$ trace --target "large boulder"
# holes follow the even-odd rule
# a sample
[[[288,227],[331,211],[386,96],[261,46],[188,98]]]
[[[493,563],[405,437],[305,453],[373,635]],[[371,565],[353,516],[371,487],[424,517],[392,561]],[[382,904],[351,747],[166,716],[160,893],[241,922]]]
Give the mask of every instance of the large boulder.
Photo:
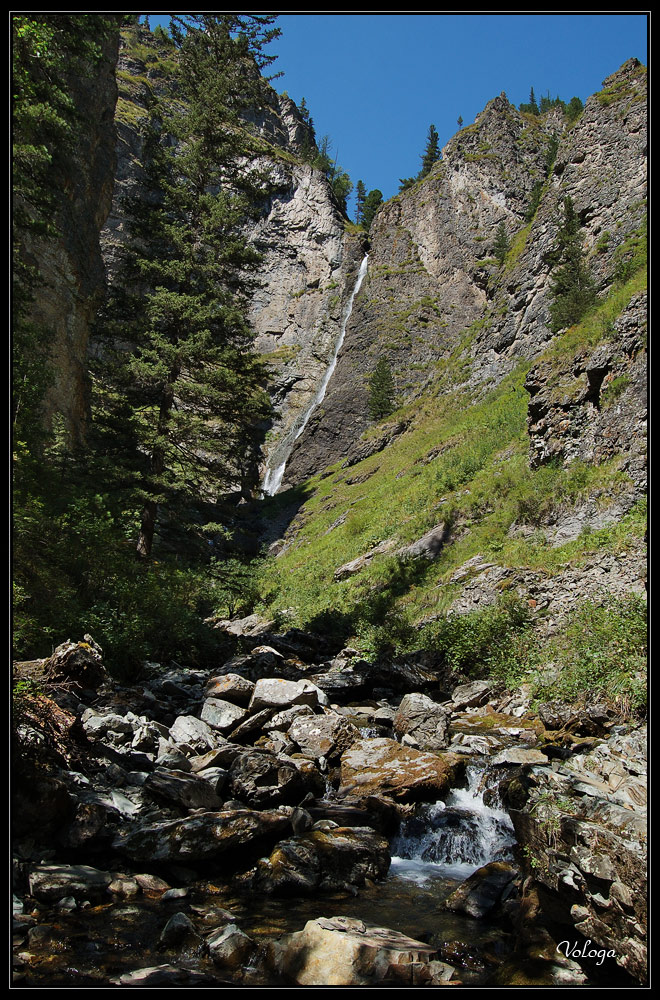
[[[251,712],[256,712],[268,708],[274,708],[281,710],[297,705],[305,704],[313,708],[320,704],[327,704],[327,697],[312,683],[306,680],[292,681],[280,677],[259,679],[255,686],[249,706]]]
[[[389,840],[369,827],[338,827],[327,830],[314,830],[281,842],[275,847],[268,860],[261,862],[257,880],[260,890],[271,893],[288,894],[311,893],[318,889],[325,890],[364,885],[366,879],[374,880],[384,878],[390,866]]]
[[[149,862],[168,861],[194,862],[211,860],[226,852],[243,848],[246,844],[256,840],[279,837],[291,827],[289,817],[276,811],[257,811],[249,808],[198,813],[183,819],[163,821],[134,828],[113,840],[112,848],[134,860]]]
[[[205,721],[189,715],[178,716],[170,729],[170,738],[175,744],[189,747],[198,754],[204,754],[220,746],[224,741],[222,735]]]
[[[267,959],[271,968],[301,986],[372,986],[389,981],[409,985],[440,985],[452,974],[451,968],[439,962],[430,962],[434,948],[391,929],[380,927],[355,918],[339,916],[308,921],[303,930],[283,937],[269,944]],[[426,978],[420,968],[425,966]]]
[[[461,763],[453,754],[440,755],[403,746],[394,740],[382,738],[360,740],[344,753],[341,759],[341,782],[340,793],[361,796],[384,794],[403,802],[434,800],[444,795],[455,782]]]
[[[289,736],[298,746],[303,753],[317,759],[323,757],[329,760],[340,755],[348,748],[361,739],[360,731],[344,717],[334,712],[329,712],[322,716],[301,716],[295,719],[289,728]]]
[[[74,897],[76,901],[104,895],[113,878],[112,874],[86,865],[75,865],[55,864],[53,865],[41,865],[33,869],[29,876],[29,884],[30,894],[42,902],[53,903],[65,897]]]
[[[487,916],[500,900],[504,892],[517,875],[516,869],[506,862],[494,861],[481,867],[464,881],[448,898],[445,903],[446,908],[455,912],[460,912],[472,917],[479,918]]]
[[[85,634],[83,642],[72,642],[68,640],[58,646],[50,657],[44,662],[43,669],[45,678],[51,682],[66,682],[75,684],[78,688],[94,690],[108,678],[102,660],[102,650],[90,635]]]
[[[213,728],[224,734],[233,729],[245,719],[247,715],[246,710],[230,702],[214,697],[209,697],[205,701],[201,711],[201,719]]]
[[[303,775],[293,762],[283,761],[269,751],[256,750],[246,750],[234,759],[229,769],[229,789],[234,797],[256,809],[283,804],[295,804],[303,798],[307,790],[307,785]]]
[[[404,696],[394,717],[393,726],[396,734],[400,737],[406,736],[413,739],[422,750],[441,750],[449,745],[449,726],[451,715],[444,707],[423,694],[413,693]]]
[[[164,769],[155,771],[148,776],[144,783],[144,789],[156,798],[165,800],[185,809],[196,809],[215,810],[221,808],[222,803],[209,781],[199,776],[180,771],[169,771]]]

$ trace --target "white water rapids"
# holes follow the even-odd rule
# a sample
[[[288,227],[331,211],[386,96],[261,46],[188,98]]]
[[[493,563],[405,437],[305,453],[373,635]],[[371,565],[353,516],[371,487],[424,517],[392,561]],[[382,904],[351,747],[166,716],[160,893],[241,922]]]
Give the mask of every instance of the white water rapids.
[[[508,858],[515,841],[511,820],[505,810],[485,804],[483,796],[486,773],[482,767],[472,765],[467,768],[468,784],[466,788],[453,790],[446,800],[422,808],[415,817],[406,821],[392,844],[392,872],[402,878],[421,883],[437,878],[448,877],[462,880],[487,863]]]
[[[289,432],[285,441],[285,447],[284,458],[275,469],[268,467],[265,474],[262,486],[262,494],[271,496],[275,494],[281,485],[287,462],[293,449],[295,442],[302,434],[313,413],[325,397],[328,385],[336,367],[339,354],[344,342],[347,325],[351,315],[354,301],[366,274],[368,265],[368,253],[362,261],[358,273],[355,284],[347,304],[334,350],[323,378],[315,394],[300,421]]]

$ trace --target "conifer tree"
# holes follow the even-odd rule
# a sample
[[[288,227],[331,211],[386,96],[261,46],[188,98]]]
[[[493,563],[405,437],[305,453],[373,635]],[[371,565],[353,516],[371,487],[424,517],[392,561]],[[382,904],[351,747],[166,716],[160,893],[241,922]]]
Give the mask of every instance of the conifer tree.
[[[498,226],[492,250],[493,255],[497,260],[501,267],[506,258],[508,252],[510,248],[510,244],[505,224],[502,220]]]
[[[378,209],[383,204],[383,197],[382,192],[378,189],[373,189],[366,196],[363,207],[362,220],[362,224],[368,232],[374,217]]]
[[[389,415],[394,409],[394,381],[391,368],[387,360],[381,356],[377,362],[373,372],[370,377],[369,382],[370,391],[368,404],[370,417],[374,420],[379,420]]]
[[[553,299],[550,309],[550,327],[553,333],[577,323],[596,300],[596,289],[583,258],[580,236],[579,219],[570,197],[566,195],[563,206],[564,216],[558,233],[554,256],[556,264],[551,288]]]
[[[251,333],[246,316],[247,294],[254,285],[247,277],[261,259],[242,234],[242,227],[263,191],[263,178],[244,164],[251,151],[242,113],[263,97],[263,81],[254,67],[269,60],[259,59],[261,40],[269,35],[266,17],[229,15],[189,15],[184,29],[174,21],[172,33],[180,58],[176,101],[156,100],[145,126],[143,157],[148,189],[130,205],[131,242],[104,317],[105,348],[95,368],[97,428],[109,432],[122,412],[123,445],[131,444],[129,460],[124,462],[127,481],[141,510],[137,549],[139,558],[150,557],[161,505],[191,498],[212,500],[241,480],[242,466],[254,445],[255,427],[267,412],[264,367],[251,350]],[[106,434],[106,448],[117,447],[112,434]]]
[[[422,167],[419,176],[420,179],[428,175],[434,164],[440,159],[439,136],[435,126],[431,124],[428,131],[427,142],[424,154],[422,158]]]
[[[361,179],[357,181],[356,188],[356,200],[355,221],[359,226],[363,221],[363,208],[366,195],[366,188],[363,181]]]

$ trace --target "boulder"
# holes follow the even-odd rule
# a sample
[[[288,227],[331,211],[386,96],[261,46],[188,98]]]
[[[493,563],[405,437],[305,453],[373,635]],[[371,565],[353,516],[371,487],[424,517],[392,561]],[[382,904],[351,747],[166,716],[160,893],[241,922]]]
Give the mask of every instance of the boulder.
[[[307,680],[297,681],[292,681],[279,677],[258,680],[255,687],[250,703],[250,711],[255,712],[268,708],[274,708],[281,710],[297,705],[306,704],[313,708],[320,704],[327,704],[327,697],[314,684]]]
[[[365,885],[365,879],[375,880],[384,878],[390,866],[389,840],[369,827],[335,827],[327,830],[316,829],[281,842],[275,848],[266,862],[261,861],[256,883],[262,891],[281,894],[309,894],[318,889],[326,890]]]
[[[461,711],[469,707],[477,707],[487,703],[493,691],[493,682],[485,680],[477,680],[460,685],[453,690],[452,697],[453,707],[454,711]]]
[[[256,946],[254,941],[235,924],[231,923],[224,926],[213,932],[207,939],[207,945],[210,957],[215,965],[236,970],[242,968],[248,961]]]
[[[102,650],[94,641],[91,636],[85,634],[83,642],[72,642],[68,640],[58,646],[50,657],[45,660],[43,668],[45,678],[51,682],[73,682],[78,688],[95,690],[108,678],[102,662]]]
[[[178,716],[170,729],[170,736],[173,742],[179,745],[185,745],[190,747],[199,754],[203,754],[220,746],[223,741],[222,735],[205,721],[190,715]]]
[[[352,793],[357,796],[362,796],[383,794],[403,802],[435,800],[445,794],[455,782],[458,770],[463,765],[454,754],[441,755],[402,746],[394,740],[382,738],[359,740],[341,756],[341,781],[340,794]]]
[[[89,899],[105,894],[108,887],[113,880],[112,874],[86,865],[42,865],[33,869],[29,876],[30,894],[42,902],[52,903],[70,895],[77,900]]]
[[[517,870],[505,862],[495,861],[481,867],[464,881],[448,898],[445,902],[446,908],[455,912],[460,912],[472,917],[481,918],[489,914],[500,900],[504,891],[517,875]]]
[[[400,737],[406,735],[412,737],[422,750],[440,750],[446,748],[449,743],[449,726],[451,715],[446,709],[423,694],[413,693],[405,695],[394,718],[393,725],[395,733]]]
[[[219,809],[222,804],[216,792],[210,783],[202,777],[182,771],[170,771],[158,769],[148,776],[144,784],[144,789],[157,798],[166,800],[182,808],[212,810]]]
[[[299,769],[291,762],[284,761],[269,752],[254,749],[245,751],[235,758],[229,769],[229,790],[234,797],[256,809],[282,804],[296,804],[303,798],[307,790],[306,783]]]
[[[206,699],[201,711],[201,719],[222,733],[226,733],[233,729],[246,718],[247,714],[246,710],[228,701],[213,697]]]
[[[409,967],[414,964],[427,964],[434,953],[434,948],[391,929],[380,927],[352,917],[336,916],[308,921],[303,930],[282,937],[268,946],[267,961],[272,969],[302,986],[374,986],[387,980],[393,967]]]
[[[244,847],[248,843],[259,839],[276,838],[289,829],[289,817],[276,811],[260,811],[248,809],[225,809],[221,811],[200,813],[182,819],[170,820],[139,826],[119,835],[112,843],[113,849],[135,860],[152,862],[159,861],[191,862],[211,860],[226,852]]]
[[[289,736],[299,747],[301,752],[316,759],[323,757],[329,760],[339,756],[348,748],[361,739],[360,731],[344,717],[334,712],[329,712],[322,716],[300,716],[294,720],[289,728]]]
[[[212,677],[208,680],[205,693],[207,697],[217,698],[243,707],[248,705],[254,689],[254,683],[238,674],[234,673],[229,673],[221,676]]]

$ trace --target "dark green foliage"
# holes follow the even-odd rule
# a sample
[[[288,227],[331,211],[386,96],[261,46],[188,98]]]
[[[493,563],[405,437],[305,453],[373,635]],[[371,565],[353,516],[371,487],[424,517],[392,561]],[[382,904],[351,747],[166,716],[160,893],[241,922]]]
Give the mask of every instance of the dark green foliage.
[[[243,469],[258,443],[259,424],[267,415],[264,366],[251,351],[252,334],[246,318],[247,294],[253,286],[246,276],[257,267],[259,256],[242,235],[242,226],[265,189],[260,175],[238,167],[240,158],[251,155],[241,113],[258,104],[263,94],[261,78],[250,74],[251,54],[244,35],[233,37],[234,17],[208,17],[203,30],[190,24],[183,36],[175,24],[172,34],[180,48],[179,102],[156,101],[144,125],[144,163],[148,186],[128,208],[131,240],[98,333],[106,343],[94,368],[97,454],[124,454],[123,467],[142,511],[137,550],[141,558],[150,556],[161,504],[171,507],[199,497],[210,500],[231,487],[250,490]],[[112,436],[112,424],[122,423],[121,449]]]
[[[491,252],[502,267],[510,248],[510,243],[507,232],[505,223],[501,221],[498,226],[494,243]]]
[[[570,122],[575,121],[583,111],[584,107],[583,103],[579,97],[573,96],[565,109],[566,116]]]
[[[318,149],[310,149],[310,155],[309,160],[314,168],[323,172],[328,180],[340,208],[345,216],[347,212],[347,200],[352,190],[353,186],[349,176],[337,163],[336,156],[333,160],[330,150],[330,136],[324,136]]]
[[[407,190],[413,186],[416,182],[418,178],[416,177],[412,177],[408,178],[404,178],[399,180],[399,194]]]
[[[372,420],[379,420],[389,415],[394,410],[394,381],[391,368],[387,359],[380,357],[369,380],[370,391],[369,396],[369,412]]]
[[[355,221],[359,226],[363,221],[363,208],[366,195],[366,188],[362,180],[358,180],[356,187],[356,202]]]
[[[440,159],[441,155],[439,147],[439,136],[435,126],[430,124],[425,151],[422,160],[422,167],[418,179],[420,179],[428,175],[435,163]]]
[[[463,119],[461,115],[460,114],[457,120],[457,123],[460,129],[463,125]]]
[[[368,232],[374,217],[383,202],[383,197],[382,192],[378,189],[374,189],[369,192],[364,201],[362,217],[362,225]]]
[[[533,219],[539,206],[544,185],[544,181],[538,181],[533,185],[530,197],[530,201],[525,214],[525,218],[527,222],[531,222]]]
[[[596,302],[596,290],[583,257],[579,220],[571,199],[568,195],[564,200],[564,218],[558,233],[555,247],[554,260],[557,265],[553,273],[552,293],[553,301],[550,307],[550,327],[553,333],[576,324]]]

